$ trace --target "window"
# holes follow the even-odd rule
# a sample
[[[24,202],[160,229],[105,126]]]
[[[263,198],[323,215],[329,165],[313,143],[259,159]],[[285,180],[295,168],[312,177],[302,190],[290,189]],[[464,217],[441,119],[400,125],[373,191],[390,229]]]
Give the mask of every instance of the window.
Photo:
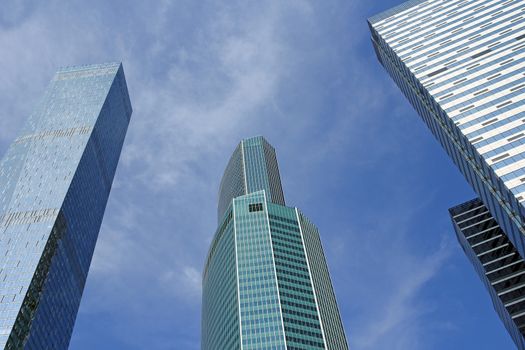
[[[256,203],[254,204],[249,204],[249,212],[254,212],[263,211],[263,207],[262,203]]]

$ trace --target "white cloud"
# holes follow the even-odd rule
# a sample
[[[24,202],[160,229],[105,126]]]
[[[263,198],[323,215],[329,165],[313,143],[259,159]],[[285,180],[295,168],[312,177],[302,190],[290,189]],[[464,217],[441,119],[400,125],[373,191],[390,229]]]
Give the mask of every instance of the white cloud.
[[[268,11],[263,8],[261,13],[235,18],[224,9],[219,9],[217,18],[211,17],[201,31],[203,39],[185,44],[175,50],[175,58],[163,67],[163,78],[152,80],[142,74],[140,65],[128,67],[130,85],[141,87],[132,89],[135,112],[128,149],[124,154],[125,162],[138,170],[136,174],[146,185],[155,190],[162,190],[167,186],[177,186],[183,177],[195,176],[189,167],[204,156],[216,155],[217,148],[222,150],[232,148],[236,141],[234,136],[249,125],[257,124],[257,110],[266,104],[278,90],[283,61],[278,33],[278,9]],[[155,42],[156,51],[163,54],[170,50],[170,46],[176,45],[175,38],[167,36],[165,40]],[[167,27],[157,28],[160,33],[166,33]],[[167,16],[173,9],[164,12]]]
[[[163,275],[160,276],[159,281],[163,286],[163,288],[167,288],[173,292],[178,299],[186,300],[192,302],[196,299],[200,299],[201,295],[201,272],[192,266],[182,266],[177,270],[166,271]]]
[[[403,252],[394,256],[387,256],[395,262],[387,270],[395,269],[398,271],[389,271],[396,279],[376,302],[380,308],[374,308],[374,320],[367,323],[365,327],[358,332],[354,333],[352,341],[358,349],[382,349],[386,346],[393,350],[397,349],[402,350],[421,349],[425,343],[425,333],[428,329],[420,324],[431,311],[426,303],[419,298],[423,288],[442,270],[443,266],[450,254],[450,248],[446,245],[442,245],[437,251],[426,257],[410,257],[409,252]]]
[[[433,194],[429,191],[426,198],[415,200],[407,189],[412,185],[401,181],[395,191],[389,192],[389,200],[369,211],[359,220],[355,218],[347,222],[348,228],[343,230],[344,225],[335,226],[341,231],[325,240],[325,247],[332,272],[336,272],[333,278],[342,293],[338,295],[351,347],[366,350],[384,349],[401,350],[411,350],[432,348],[428,334],[436,324],[442,325],[446,322],[441,319],[434,322],[429,321],[435,314],[436,305],[425,297],[428,293],[427,289],[434,285],[434,279],[443,274],[453,250],[454,243],[449,232],[443,232],[434,241],[438,241],[438,246],[430,246],[423,244],[420,237],[414,237],[415,231],[436,232],[427,227],[413,228],[413,223],[427,211],[433,200]],[[453,320],[446,320],[448,329],[454,328]]]

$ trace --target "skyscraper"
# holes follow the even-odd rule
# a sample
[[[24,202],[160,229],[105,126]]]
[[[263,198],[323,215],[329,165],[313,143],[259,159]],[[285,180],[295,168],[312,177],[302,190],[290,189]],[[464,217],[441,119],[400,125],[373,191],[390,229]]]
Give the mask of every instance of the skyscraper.
[[[67,349],[78,309],[92,256],[132,111],[122,65],[117,63],[60,69],[55,75],[38,105],[27,121],[19,137],[14,140],[0,164],[0,349]]]
[[[317,228],[296,208],[286,207],[274,148],[262,136],[242,140],[235,150],[227,166],[221,182],[218,207],[219,223],[208,254],[203,275],[202,350],[242,349],[246,350],[273,349],[325,349],[344,350],[348,347]]]
[[[525,2],[516,0],[411,0],[369,19],[372,42],[378,58],[479,196],[481,201],[515,250],[523,259],[525,252],[525,182],[525,20],[524,16]],[[478,264],[484,259],[471,252],[481,249],[472,246],[464,227],[455,222],[458,238],[481,275],[482,271]],[[523,349],[523,341],[516,341],[514,326],[508,323],[502,308],[498,312],[519,348]],[[495,306],[506,304],[501,295],[489,288]],[[511,279],[517,288],[521,279]],[[459,215],[457,207],[451,211]]]

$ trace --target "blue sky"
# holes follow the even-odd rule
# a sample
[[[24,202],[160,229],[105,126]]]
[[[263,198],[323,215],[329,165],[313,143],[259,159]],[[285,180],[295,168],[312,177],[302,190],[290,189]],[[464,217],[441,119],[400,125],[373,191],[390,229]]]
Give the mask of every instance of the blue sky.
[[[366,18],[401,2],[397,0],[368,1],[362,0],[213,1],[209,0],[107,1],[27,1],[3,0],[0,18],[0,150],[3,154],[38,100],[56,69],[61,66],[123,60],[134,112],[106,212],[71,343],[70,349],[200,349],[200,277],[208,245],[215,230],[217,191],[222,172],[239,139],[262,134],[276,147],[287,204],[301,208],[319,227],[351,349],[514,349],[513,344],[495,313],[488,295],[455,239],[446,209],[476,196],[377,61],[370,43]]]

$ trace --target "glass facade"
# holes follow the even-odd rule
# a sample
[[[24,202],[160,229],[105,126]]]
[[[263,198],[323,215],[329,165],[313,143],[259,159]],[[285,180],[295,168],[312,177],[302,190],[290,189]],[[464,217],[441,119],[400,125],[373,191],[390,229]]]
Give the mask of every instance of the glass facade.
[[[235,220],[236,252],[239,295],[241,340],[243,349],[286,349],[285,344],[279,292],[276,274],[275,260],[267,214],[265,195],[265,191],[261,191],[234,199]]]
[[[218,220],[221,219],[226,209],[234,198],[246,194],[261,190],[265,190],[269,200],[274,203],[285,205],[284,196],[281,183],[276,155],[274,148],[262,137],[258,136],[241,141],[235,150],[227,166],[221,181],[219,192],[218,216]]]
[[[379,60],[420,115],[429,128],[463,174],[502,231],[521,257],[525,257],[525,185],[525,85],[525,2],[516,0],[413,0],[370,18],[369,23],[373,45]]]
[[[449,209],[457,238],[465,253],[473,265],[478,275],[489,292],[495,309],[500,318],[519,349],[525,349],[525,262],[508,238],[494,219],[486,207],[478,198]]]
[[[226,169],[221,185],[221,195],[231,196],[233,188],[243,188],[244,193],[231,198],[229,204],[224,211],[212,242],[206,263],[203,278],[202,349],[298,350],[303,349],[348,349],[345,335],[317,229],[297,209],[284,206],[284,199],[274,150],[262,136],[242,141],[236,149]]]
[[[345,349],[348,347],[344,333],[342,332],[343,326],[342,321],[339,315],[338,308],[323,250],[318,230],[303,213],[296,209],[296,213],[303,238],[303,242],[308,259],[308,264],[311,271],[312,281],[316,294],[316,299],[319,306],[320,317],[322,321],[324,334],[329,349]]]
[[[75,320],[109,193],[132,111],[122,65],[117,63],[66,68],[59,70],[53,78],[42,99],[26,123],[20,136],[11,144],[0,165],[0,349],[67,349]]]
[[[236,251],[233,221],[233,211],[231,206],[219,226],[209,253],[214,258],[207,262],[203,279],[203,286],[202,328],[209,331],[204,333],[201,341],[203,349],[240,349],[239,317],[237,278]]]

